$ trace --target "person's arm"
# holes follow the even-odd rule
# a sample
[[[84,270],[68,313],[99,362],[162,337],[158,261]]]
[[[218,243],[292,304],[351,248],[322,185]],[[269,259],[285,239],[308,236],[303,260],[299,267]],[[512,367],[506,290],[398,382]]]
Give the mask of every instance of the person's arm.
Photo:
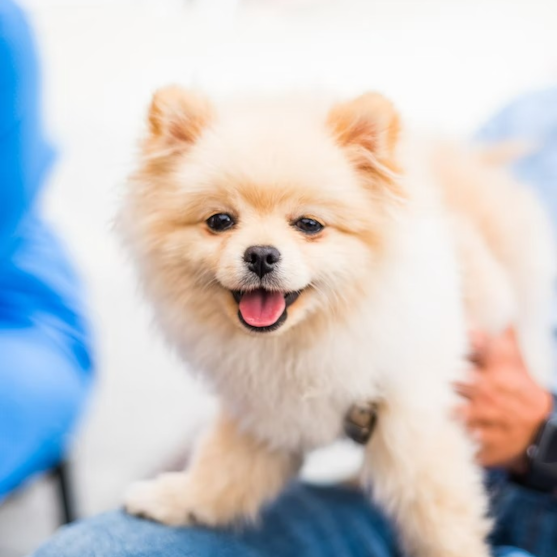
[[[39,101],[40,89],[38,69],[33,40],[26,20],[21,10],[11,0],[0,0],[0,268],[12,252],[16,241],[18,228],[22,220],[31,207],[51,161],[53,152],[45,140],[41,122]]]
[[[515,474],[527,474],[533,455],[527,453],[539,440],[546,423],[553,413],[554,401],[552,394],[537,383],[530,375],[523,359],[513,330],[509,330],[500,337],[490,337],[480,334],[473,335],[474,354],[473,361],[474,367],[467,382],[458,383],[455,388],[467,401],[457,410],[480,445],[478,460],[484,467],[502,467]],[[557,488],[557,465],[555,475],[555,488]]]

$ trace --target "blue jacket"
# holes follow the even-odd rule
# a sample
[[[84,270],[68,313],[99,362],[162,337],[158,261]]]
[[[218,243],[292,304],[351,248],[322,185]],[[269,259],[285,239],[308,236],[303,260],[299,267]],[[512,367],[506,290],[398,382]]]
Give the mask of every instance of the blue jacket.
[[[89,390],[92,367],[89,334],[82,306],[80,286],[60,242],[40,216],[40,194],[53,159],[53,150],[46,140],[41,120],[40,86],[36,55],[32,36],[23,13],[11,0],[0,0],[0,498],[33,473],[47,468],[60,459],[66,447],[68,435],[80,413]]]
[[[517,140],[532,146],[532,153],[513,164],[513,170],[518,177],[536,189],[549,212],[557,232],[557,86],[525,95],[517,99],[502,110],[489,121],[478,134],[480,140],[490,142]]]

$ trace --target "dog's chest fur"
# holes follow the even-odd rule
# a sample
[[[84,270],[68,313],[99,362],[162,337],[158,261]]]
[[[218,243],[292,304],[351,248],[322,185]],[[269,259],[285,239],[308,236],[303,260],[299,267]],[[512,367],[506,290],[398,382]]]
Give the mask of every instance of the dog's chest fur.
[[[380,395],[378,380],[381,375],[371,355],[364,349],[362,339],[357,336],[339,332],[335,338],[330,338],[328,343],[318,343],[300,350],[298,345],[290,346],[279,338],[275,342],[259,339],[248,339],[241,351],[246,354],[246,358],[231,357],[224,363],[213,362],[211,374],[226,409],[234,415],[241,425],[258,437],[277,447],[299,450],[306,450],[330,443],[341,434],[343,418],[350,406],[356,401],[374,399]],[[231,366],[236,370],[234,374],[227,373]]]

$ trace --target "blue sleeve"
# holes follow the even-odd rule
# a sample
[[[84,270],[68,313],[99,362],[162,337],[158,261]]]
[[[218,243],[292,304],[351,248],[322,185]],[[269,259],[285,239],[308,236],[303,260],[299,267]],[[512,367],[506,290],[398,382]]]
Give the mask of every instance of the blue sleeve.
[[[38,196],[53,155],[44,135],[41,118],[39,73],[33,38],[23,13],[11,0],[0,0],[0,499],[32,475],[47,469],[61,459],[91,391],[93,372],[91,341],[80,281],[67,256],[63,244],[41,217]]]
[[[532,152],[514,163],[513,169],[517,176],[536,189],[550,214],[557,233],[557,86],[549,89],[534,92],[520,97],[502,110],[483,126],[478,135],[478,139],[488,142],[494,142],[512,140],[522,141],[532,145]]]
[[[22,11],[9,0],[0,0],[0,268],[14,248],[15,239],[23,217],[31,208],[34,203],[53,156],[53,152],[45,139],[40,116],[40,85],[38,68],[33,39]]]
[[[63,331],[66,338],[74,344],[76,357],[84,370],[90,369],[88,324],[83,306],[83,294],[79,278],[70,263],[62,243],[41,217],[38,195],[53,157],[52,150],[45,140],[41,117],[39,72],[34,40],[24,13],[12,0],[0,0],[0,332],[25,324]]]
[[[512,169],[516,176],[535,189],[548,212],[552,223],[554,232],[557,238],[557,86],[547,89],[533,92],[520,97],[504,108],[483,126],[476,137],[482,142],[520,141],[532,146],[531,152],[513,163]],[[552,301],[554,309],[554,336],[557,341],[557,292]],[[552,389],[557,393],[557,374],[553,374]],[[553,344],[557,351],[557,342]]]

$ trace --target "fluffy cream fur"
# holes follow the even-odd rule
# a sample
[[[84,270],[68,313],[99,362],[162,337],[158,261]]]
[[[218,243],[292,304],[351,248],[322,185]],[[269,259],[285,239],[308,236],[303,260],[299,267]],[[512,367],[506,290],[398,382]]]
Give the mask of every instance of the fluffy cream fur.
[[[336,105],[295,97],[214,106],[199,95],[169,87],[154,96],[140,167],[131,180],[120,220],[145,289],[168,340],[193,367],[203,373],[222,400],[221,417],[200,446],[190,470],[133,486],[126,499],[127,510],[171,524],[185,524],[198,520],[213,526],[255,516],[262,503],[275,496],[297,469],[304,452],[339,438],[345,413],[354,402],[371,399],[379,404],[378,426],[366,450],[364,482],[398,524],[405,547],[416,557],[487,557],[485,538],[489,528],[480,471],[473,463],[473,447],[460,426],[449,417],[455,398],[450,385],[464,370],[469,325],[496,332],[514,323],[533,374],[543,382],[550,364],[547,304],[553,272],[553,256],[544,215],[529,192],[486,161],[490,158],[447,145],[399,139],[399,120],[391,104],[376,93]],[[288,311],[287,321],[273,333],[249,332],[238,319],[238,305],[230,292],[258,287],[243,260],[244,250],[253,245],[273,245],[282,252],[278,270],[267,288],[284,292],[303,291]],[[214,213],[228,213],[236,219],[236,226],[219,234],[210,231],[205,221]],[[306,236],[291,224],[306,215],[326,225],[316,236]]]

